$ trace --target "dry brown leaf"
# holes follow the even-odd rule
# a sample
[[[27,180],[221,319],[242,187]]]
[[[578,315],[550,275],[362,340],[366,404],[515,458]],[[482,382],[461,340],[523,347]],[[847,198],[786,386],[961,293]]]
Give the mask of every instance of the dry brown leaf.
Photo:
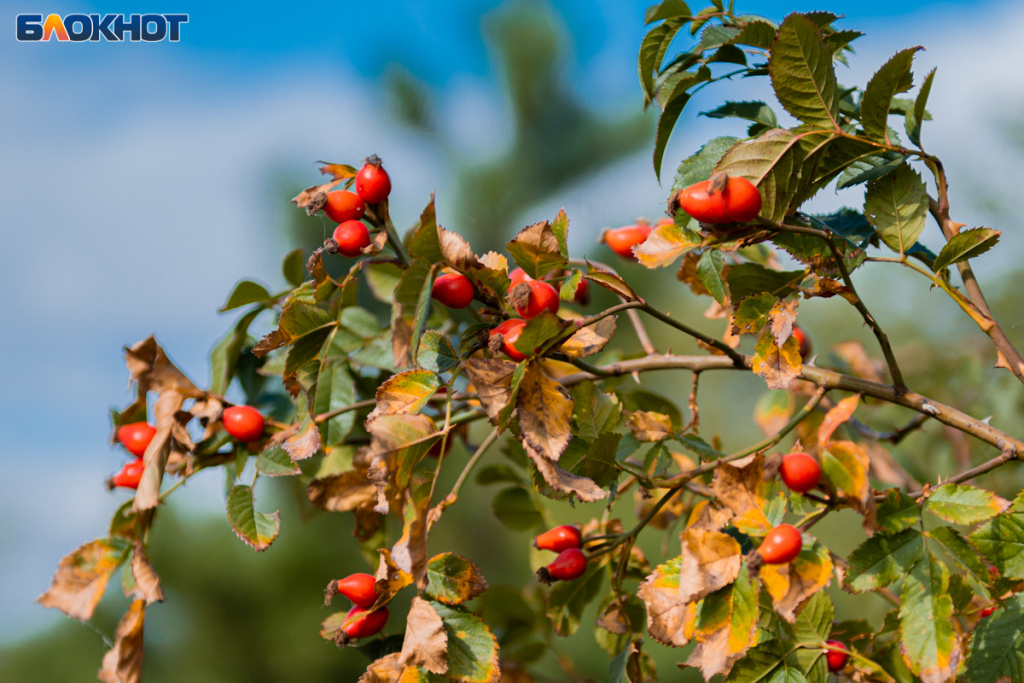
[[[161,346],[157,343],[155,337],[151,336],[125,349],[125,360],[133,381],[138,383],[140,390],[163,392],[169,390],[175,390],[188,398],[201,398],[204,394],[183,372],[170,362]]]
[[[400,663],[405,666],[417,666],[435,674],[443,674],[448,670],[447,655],[447,636],[443,622],[440,617],[429,603],[418,596],[414,596],[411,603],[401,652]]]
[[[395,368],[404,368],[411,365],[410,349],[412,336],[412,327],[411,320],[404,315],[404,305],[396,303],[395,305],[400,311],[393,317],[391,326],[392,348],[393,359]]]
[[[637,595],[646,604],[648,631],[653,638],[662,644],[675,647],[681,647],[687,644],[693,636],[697,613],[695,603],[688,603],[680,598],[678,586],[678,575],[668,577],[662,573],[662,567],[658,567],[638,588]]]
[[[387,242],[387,233],[385,229],[380,229],[373,239],[370,244],[360,250],[363,254],[372,256],[380,253]]]
[[[734,513],[737,526],[769,530],[771,525],[763,514],[765,479],[763,455],[756,454],[720,466],[715,471],[712,483],[712,487],[719,501],[726,506]]]
[[[161,392],[154,405],[154,413],[157,431],[143,455],[144,469],[136,494],[132,510],[137,513],[157,507],[159,503],[160,489],[166,464],[170,453],[172,435],[186,395],[176,389],[170,388]]]
[[[365,673],[359,678],[357,683],[400,683],[402,674],[406,667],[400,663],[401,656],[401,652],[395,652],[373,662],[368,667]]]
[[[102,597],[109,579],[121,564],[127,548],[111,539],[98,539],[83,545],[62,559],[53,577],[49,590],[36,600],[43,607],[59,609],[69,617],[85,621],[91,618],[96,606]]]
[[[322,444],[318,427],[313,420],[309,420],[304,423],[299,423],[295,431],[285,438],[281,445],[293,461],[298,461],[314,456],[321,448]]]
[[[487,269],[508,272],[508,259],[503,255],[493,251],[489,251],[482,255],[479,259],[480,264]]]
[[[764,564],[760,570],[760,577],[772,600],[775,611],[788,622],[794,623],[798,608],[813,594],[829,584],[833,571],[833,564],[829,553],[819,543],[809,548],[806,545],[799,556],[787,564]]]
[[[616,329],[616,316],[609,316],[600,320],[592,325],[579,329],[567,340],[561,345],[560,350],[571,358],[583,358],[599,352],[605,348],[612,338]]]
[[[366,417],[367,421],[371,420],[380,415],[387,415],[399,413],[417,413],[421,410],[440,384],[437,378],[433,373],[423,370],[412,370],[394,374],[377,387],[376,394],[376,408]]]
[[[440,247],[446,262],[449,266],[461,272],[465,272],[472,267],[480,264],[467,241],[458,234],[448,230],[437,224],[437,231]]]
[[[114,634],[114,647],[104,655],[98,677],[103,683],[140,683],[141,679],[144,652],[143,645],[143,635],[146,600],[139,599],[134,601],[119,622]]]
[[[742,561],[740,544],[733,538],[723,532],[688,528],[681,533],[681,558],[679,588],[680,598],[687,602],[695,602],[732,583],[738,576]]]
[[[334,512],[343,512],[353,510],[375,499],[377,488],[367,477],[366,471],[355,470],[314,480],[307,486],[307,494],[312,504],[319,508]]]
[[[133,594],[140,599],[145,600],[147,604],[165,601],[158,577],[149,559],[142,541],[136,540],[131,564],[132,575],[136,584]]]
[[[729,672],[734,663],[745,654],[755,635],[758,620],[754,619],[750,622],[749,632],[733,633],[728,620],[722,627],[707,634],[698,634],[697,645],[691,653],[686,662],[686,666],[699,668],[707,681],[720,674],[725,675]]]
[[[688,286],[695,295],[700,296],[710,296],[710,292],[697,275],[696,267],[701,255],[696,252],[690,252],[685,254],[676,275],[677,279]]]
[[[858,394],[843,399],[836,404],[833,408],[828,411],[818,431],[818,445],[822,448],[826,447],[834,432],[839,426],[850,419],[858,406],[860,395]]]
[[[635,411],[629,418],[627,426],[637,440],[644,442],[657,442],[669,437],[674,433],[671,418],[667,415],[650,411]]]
[[[734,516],[731,510],[717,502],[699,501],[692,510],[687,524],[688,528],[707,530],[719,530],[728,524]]]
[[[413,498],[412,494],[407,492],[407,502],[402,536],[391,549],[391,557],[397,567],[411,575],[419,591],[424,590],[428,582],[427,525],[427,507],[430,500],[425,500],[418,502]]]
[[[549,221],[545,220],[527,226],[520,230],[512,241],[523,245],[531,252],[548,255],[555,258],[562,259],[558,241]]]
[[[390,601],[398,591],[412,583],[413,579],[410,573],[398,567],[392,558],[391,551],[386,549],[379,549],[380,559],[375,576],[375,588],[379,597],[374,606],[378,607]]]
[[[797,298],[790,301],[777,301],[769,312],[768,317],[771,333],[775,338],[777,344],[781,346],[790,338],[796,319],[798,302]]]
[[[482,359],[472,358],[465,361],[463,365],[492,424],[496,424],[500,415],[508,403],[511,393],[511,387],[512,377],[517,367],[516,363],[501,359]]]
[[[592,502],[608,497],[608,492],[600,487],[592,480],[586,477],[576,475],[569,472],[527,448],[528,454],[534,462],[545,481],[556,490],[576,495],[579,499],[585,502]]]
[[[567,390],[559,383],[546,376],[537,363],[529,363],[521,382],[517,399],[517,409],[520,430],[524,446],[530,455],[556,462],[572,440],[571,425],[573,402]]]
[[[327,183],[311,186],[303,190],[295,197],[289,200],[299,207],[306,209],[308,215],[312,216],[321,209],[326,201],[326,193],[330,191],[346,179],[343,177],[339,177]]]

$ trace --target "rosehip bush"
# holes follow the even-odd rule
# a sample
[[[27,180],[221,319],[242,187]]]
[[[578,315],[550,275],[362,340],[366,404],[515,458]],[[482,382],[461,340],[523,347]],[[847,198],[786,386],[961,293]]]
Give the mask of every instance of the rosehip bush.
[[[110,482],[120,500],[106,537],[85,543],[62,561],[41,604],[88,621],[114,572],[124,566],[124,588],[132,601],[102,662],[101,681],[140,680],[146,612],[165,596],[147,552],[149,532],[179,485],[214,468],[227,477],[226,520],[241,541],[262,553],[281,534],[280,515],[256,505],[254,492],[267,477],[291,477],[303,501],[330,514],[347,515],[367,569],[327,586],[325,608],[338,593],[356,602],[325,614],[318,636],[369,656],[363,682],[583,680],[557,637],[592,638],[608,657],[600,663],[614,683],[657,680],[655,658],[671,656],[704,680],[826,682],[831,672],[853,681],[1021,681],[1024,659],[1024,498],[1011,463],[1024,457],[1018,421],[972,414],[977,387],[935,386],[933,368],[897,352],[856,281],[889,269],[952,301],[1002,375],[1024,383],[1024,360],[987,304],[972,265],[999,241],[1000,231],[955,222],[943,162],[923,146],[929,94],[937,73],[911,74],[917,47],[896,52],[865,84],[840,82],[835,63],[846,63],[858,33],[827,12],[793,13],[777,24],[718,2],[695,13],[681,0],[668,0],[648,10],[638,64],[644,103],[662,107],[654,148],[655,175],[660,174],[667,141],[697,89],[708,98],[719,81],[768,82],[774,100],[730,100],[703,112],[726,128],[682,160],[666,197],[667,218],[603,232],[631,281],[598,259],[605,252],[592,225],[580,253],[569,253],[569,218],[563,211],[509,236],[504,253],[478,253],[465,237],[438,224],[432,197],[408,232],[400,235],[390,214],[391,180],[374,156],[358,169],[342,162],[321,168],[330,178],[292,200],[311,215],[324,209],[341,224],[322,248],[285,257],[289,288],[275,294],[251,280],[238,283],[222,310],[245,310],[210,355],[210,384],[196,385],[151,336],[124,351],[136,398],[112,416],[114,433],[139,458]],[[529,569],[515,586],[490,586],[484,574],[492,559],[473,545],[457,554],[431,534],[469,487],[500,485],[491,510],[511,532],[499,544]],[[801,330],[810,298],[844,313],[872,342],[814,343]],[[749,419],[701,379],[729,373],[758,399]],[[817,192],[861,188],[864,204],[822,216],[803,210]],[[757,426],[764,438],[709,433],[701,418],[711,413]],[[671,289],[708,307],[703,316],[658,309],[650,300]],[[670,396],[651,391],[641,378],[670,371]],[[653,291],[631,276],[643,266],[666,274]],[[128,438],[131,424],[155,424],[147,446]],[[838,544],[819,536],[826,520],[843,530]],[[578,304],[589,285],[596,295],[589,315]],[[842,590],[857,596],[852,610],[833,598]],[[670,331],[670,342],[656,343],[648,328]],[[920,242],[927,229],[937,252]]]

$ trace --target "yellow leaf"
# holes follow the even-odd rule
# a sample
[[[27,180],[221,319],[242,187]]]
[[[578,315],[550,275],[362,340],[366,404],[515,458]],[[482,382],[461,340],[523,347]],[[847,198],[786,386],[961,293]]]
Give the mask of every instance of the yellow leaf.
[[[568,392],[562,385],[546,376],[537,364],[531,362],[525,371],[518,394],[517,403],[520,430],[524,446],[529,454],[539,456],[556,463],[572,440],[571,425],[573,402]]]
[[[629,418],[627,426],[637,440],[644,442],[657,442],[671,436],[674,432],[670,417],[664,414],[648,411],[636,411]]]
[[[799,344],[793,336],[789,337],[781,347],[777,343],[768,326],[761,333],[757,344],[752,362],[752,369],[755,373],[764,377],[770,389],[785,389],[799,376],[802,366],[802,361],[799,351]]]
[[[592,325],[579,329],[567,340],[560,347],[561,351],[571,358],[583,358],[599,352],[609,343],[616,329],[616,316],[609,316],[602,319]]]
[[[827,548],[816,540],[804,535],[803,546],[799,555],[788,564],[764,565],[759,572],[763,583],[772,599],[775,611],[787,621],[793,623],[796,618],[796,611],[803,602],[830,583],[833,570],[833,564]]]
[[[715,471],[712,486],[719,501],[730,509],[736,516],[732,523],[739,529],[746,532],[771,529],[771,525],[763,512],[765,504],[765,459],[763,455],[758,454],[721,465]]]
[[[734,538],[722,532],[688,528],[681,533],[681,562],[679,587],[680,597],[687,602],[694,602],[732,583],[738,576],[742,562],[740,545]]]
[[[859,403],[860,394],[846,397],[840,401],[831,409],[827,413],[818,431],[818,445],[823,448],[827,447],[828,443],[836,429],[851,418]]]

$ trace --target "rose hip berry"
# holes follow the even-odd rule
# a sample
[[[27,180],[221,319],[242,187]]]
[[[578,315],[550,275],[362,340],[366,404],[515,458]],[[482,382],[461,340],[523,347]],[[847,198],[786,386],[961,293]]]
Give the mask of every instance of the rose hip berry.
[[[590,283],[587,279],[582,279],[577,286],[574,296],[574,302],[584,306],[588,304],[590,299],[589,293]]]
[[[525,282],[533,281],[533,278],[526,274],[522,268],[518,267],[509,272],[509,277],[511,281],[510,289],[516,285]]]
[[[334,582],[336,592],[352,601],[356,606],[367,608],[373,605],[379,596],[375,588],[375,578],[371,575],[364,573],[356,573],[345,578]]]
[[[747,179],[740,177],[730,177],[724,174],[719,174],[708,180],[697,183],[681,190],[678,195],[679,206],[688,214],[700,222],[714,225],[735,222],[748,222],[756,218],[762,208],[762,198],[756,187]]]
[[[120,471],[108,480],[108,488],[120,487],[133,489],[137,489],[139,484],[145,467],[144,460],[137,459],[124,464]]]
[[[769,532],[757,550],[765,564],[786,564],[798,556],[802,547],[802,541],[800,531],[791,525],[787,524],[780,524]]]
[[[358,617],[342,629],[343,633],[351,640],[368,637],[376,634],[384,628],[389,618],[389,611],[387,607],[383,607],[378,610],[371,612],[367,608],[356,605],[346,614],[346,621],[354,617]]]
[[[493,337],[498,334],[502,334],[503,340],[502,351],[512,360],[518,362],[523,360],[528,356],[515,348],[514,344],[518,339],[525,324],[525,320],[515,319],[510,319],[505,321],[490,331],[490,336]]]
[[[363,217],[365,210],[365,204],[362,198],[355,193],[343,190],[327,192],[327,200],[323,208],[328,217],[338,224],[350,220],[357,220]]]
[[[532,280],[517,285],[511,290],[513,305],[516,311],[525,319],[530,319],[536,317],[546,310],[553,314],[557,314],[560,306],[558,291],[548,283],[540,280]]]
[[[460,273],[444,273],[435,279],[432,289],[432,297],[446,306],[456,309],[467,308],[474,298],[474,289],[472,284],[466,276]]]
[[[981,610],[979,614],[979,618],[985,618],[989,616],[995,612],[997,608],[996,606],[991,606]]]
[[[388,174],[382,167],[380,158],[374,155],[367,159],[365,164],[355,176],[355,191],[366,203],[375,204],[382,202],[389,196],[391,189],[391,182]]]
[[[117,433],[117,439],[129,452],[138,457],[142,457],[146,449],[156,433],[156,429],[151,425],[143,421],[123,425],[118,428]]]
[[[370,245],[371,241],[367,227],[359,220],[349,220],[339,224],[335,229],[332,236],[338,247],[339,253],[349,257],[357,257],[362,255],[362,249]]]
[[[813,489],[821,482],[821,468],[817,460],[809,454],[800,452],[785,454],[780,469],[780,475],[783,481],[790,490],[799,493],[805,493]]]
[[[571,525],[563,525],[551,529],[539,535],[533,541],[534,548],[545,550],[549,550],[560,553],[568,549],[573,548],[580,549],[582,546],[582,538],[580,530],[576,527]]]
[[[262,436],[264,428],[264,419],[260,412],[250,406],[241,405],[226,408],[223,412],[221,420],[224,427],[228,434],[240,441],[246,443],[257,440]]]
[[[849,658],[849,654],[844,644],[841,642],[833,640],[826,640],[826,660],[829,671],[834,673],[844,668]]]
[[[803,329],[794,325],[792,331],[792,335],[797,341],[799,345],[799,350],[802,360],[806,360],[811,355],[812,347],[809,337]]]
[[[641,222],[637,224],[604,231],[601,237],[601,241],[608,245],[618,255],[628,259],[637,260],[633,252],[633,247],[644,242],[649,235],[652,229],[648,224]]]
[[[578,578],[585,572],[587,564],[586,555],[578,548],[569,548],[564,550],[548,565],[537,571],[538,580],[545,584],[550,584],[556,581],[566,581]]]

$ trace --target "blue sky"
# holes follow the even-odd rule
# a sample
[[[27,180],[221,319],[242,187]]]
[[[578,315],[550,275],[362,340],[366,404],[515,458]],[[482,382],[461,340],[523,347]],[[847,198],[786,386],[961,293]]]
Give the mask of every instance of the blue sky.
[[[283,180],[301,186],[319,181],[313,160],[356,161],[375,151],[385,158],[396,182],[393,213],[410,223],[432,190],[438,190],[440,216],[445,221],[445,161],[436,146],[387,119],[378,78],[395,61],[438,88],[441,114],[461,154],[492,154],[499,148],[508,123],[480,30],[495,4],[460,0],[451,2],[307,3],[302,12],[253,9],[258,3],[5,2],[0,14],[0,198],[4,335],[0,335],[0,459],[5,471],[0,485],[0,586],[0,643],[61,618],[32,605],[63,554],[103,532],[108,515],[125,495],[106,493],[101,483],[124,459],[108,445],[107,409],[128,401],[120,348],[155,332],[173,359],[200,384],[207,378],[206,353],[234,318],[215,313],[235,281],[250,276],[279,287],[280,243],[274,227],[290,208],[277,193]],[[1006,194],[1020,210],[1020,154],[1001,142],[997,110],[1024,102],[1019,69],[1024,55],[1012,29],[1024,16],[1014,4],[849,1],[737,3],[740,9],[779,19],[790,10],[829,9],[848,15],[845,26],[866,31],[846,81],[861,83],[898,48],[924,43],[915,74],[940,65],[931,103],[938,119],[924,136],[951,168],[955,206],[989,220],[998,219],[973,200],[979,187]],[[641,105],[634,67],[646,1],[553,2],[554,14],[573,33],[569,74],[589,105],[625,113]],[[188,12],[180,44],[18,44],[13,39],[16,13],[120,12]],[[597,228],[658,211],[664,199],[645,152],[566,192],[557,204],[523,207],[523,225],[565,206],[575,225]],[[675,135],[666,155],[668,169],[722,125],[702,118]],[[188,486],[183,502],[208,513],[223,514],[219,479]]]

